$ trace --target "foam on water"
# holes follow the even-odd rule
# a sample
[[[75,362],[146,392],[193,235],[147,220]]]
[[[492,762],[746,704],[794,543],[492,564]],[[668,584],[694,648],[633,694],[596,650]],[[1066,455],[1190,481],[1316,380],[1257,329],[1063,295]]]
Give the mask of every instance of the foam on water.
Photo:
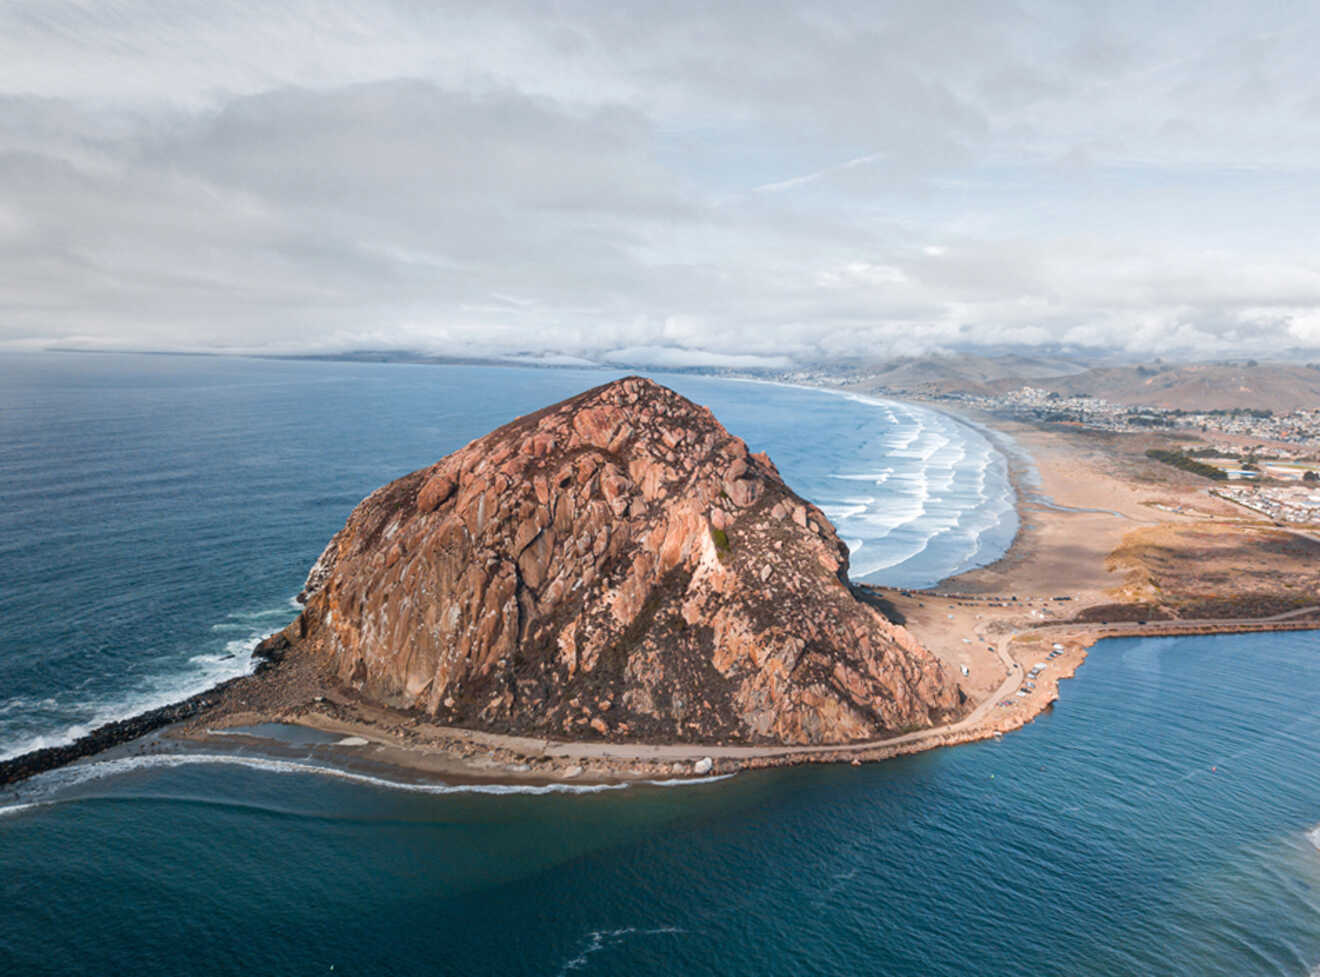
[[[865,499],[863,500],[843,500],[842,504],[822,507],[827,517],[836,522],[851,518],[866,512],[869,505],[873,503],[875,499]]]
[[[259,625],[269,625],[273,627],[281,625],[288,619],[291,608],[295,614],[301,612],[302,606],[297,603],[296,597],[291,597],[287,603],[258,610],[232,613],[224,620],[211,625],[211,631],[251,630]]]
[[[878,440],[885,457],[895,462],[881,470],[839,471],[830,476],[835,480],[869,483],[887,490],[865,501],[846,496],[818,500],[846,538],[870,545],[865,562],[854,562],[854,574],[862,579],[923,561],[931,567],[931,578],[946,576],[969,568],[996,554],[989,538],[1013,517],[1014,499],[1004,458],[983,433],[945,414],[853,393],[827,391],[870,409],[880,410],[890,426]],[[989,490],[992,471],[998,474],[1002,487],[996,495]]]
[[[855,579],[901,586],[928,586],[942,579],[994,560],[1006,549],[1016,528],[1016,502],[1002,448],[1008,439],[933,409],[856,393],[790,384],[772,384],[829,396],[858,405],[864,414],[875,413],[874,431],[867,424],[859,438],[853,425],[841,426],[844,453],[831,462],[856,463],[857,469],[840,468],[812,479],[807,495],[829,516],[854,556],[852,572]],[[830,489],[831,482],[859,482],[884,489],[865,501]],[[867,549],[865,560],[855,559],[862,548]]]
[[[185,668],[171,668],[143,679],[145,687],[113,698],[80,699],[61,694],[36,702],[21,696],[0,703],[0,716],[30,714],[35,707],[80,718],[57,731],[36,734],[19,729],[0,740],[0,761],[41,749],[70,744],[98,727],[187,699],[231,679],[250,673],[254,665],[252,653],[258,643],[272,628],[254,628],[254,622],[287,618],[287,609],[282,605],[277,608],[231,615],[245,632],[244,637],[226,640],[220,649],[188,656]],[[220,627],[236,623],[226,620]]]
[[[590,956],[602,950],[619,944],[633,936],[653,936],[683,933],[681,928],[670,926],[650,928],[625,927],[611,930],[595,930],[586,935],[582,950],[574,957],[565,962],[559,970],[561,976],[573,971],[579,970],[586,966]]]
[[[878,472],[852,474],[834,473],[833,478],[848,480],[868,481],[877,486],[881,486],[893,476],[894,472],[892,468],[886,468]],[[872,499],[868,501],[874,502],[876,500]]]
[[[590,794],[627,789],[633,785],[666,788],[696,786],[719,782],[735,776],[730,774],[693,778],[651,779],[620,783],[586,784],[555,782],[544,784],[468,784],[418,783],[393,780],[316,763],[232,754],[188,753],[120,757],[64,767],[39,776],[21,786],[13,803],[0,807],[0,815],[59,802],[71,789],[96,781],[147,770],[203,765],[237,766],[274,774],[325,777],[380,789],[434,795],[467,794],[507,795]]]

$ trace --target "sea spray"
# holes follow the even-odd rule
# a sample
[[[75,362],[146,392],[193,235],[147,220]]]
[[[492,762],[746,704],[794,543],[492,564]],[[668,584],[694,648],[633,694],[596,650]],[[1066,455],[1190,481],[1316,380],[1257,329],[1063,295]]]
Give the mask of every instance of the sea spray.
[[[57,729],[46,732],[34,732],[15,722],[10,723],[12,733],[0,740],[0,762],[42,750],[70,746],[99,728],[162,709],[204,693],[229,680],[251,673],[255,663],[251,653],[261,639],[284,623],[287,613],[284,607],[241,615],[233,615],[219,627],[235,623],[245,632],[243,637],[225,640],[220,649],[189,655],[184,666],[144,677],[143,687],[113,696],[87,699],[75,697],[76,693],[59,693],[43,701],[47,710],[78,719]],[[0,704],[0,716],[19,712],[14,701]],[[250,622],[255,619],[268,621],[267,627],[255,628]]]

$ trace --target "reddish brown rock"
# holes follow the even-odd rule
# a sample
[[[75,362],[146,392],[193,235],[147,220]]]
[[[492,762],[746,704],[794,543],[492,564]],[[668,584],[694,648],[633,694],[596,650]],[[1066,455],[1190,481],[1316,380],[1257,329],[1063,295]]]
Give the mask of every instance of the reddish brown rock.
[[[704,409],[649,380],[633,377],[603,386],[510,423],[434,464],[380,488],[358,506],[311,570],[304,593],[305,613],[286,633],[313,649],[338,678],[385,704],[421,710],[453,723],[515,733],[561,735],[568,731],[654,741],[832,743],[872,738],[947,721],[963,709],[962,694],[940,664],[905,631],[856,598],[847,578],[848,553],[821,511],[791,493],[766,455],[751,453]],[[584,699],[612,717],[588,719]]]

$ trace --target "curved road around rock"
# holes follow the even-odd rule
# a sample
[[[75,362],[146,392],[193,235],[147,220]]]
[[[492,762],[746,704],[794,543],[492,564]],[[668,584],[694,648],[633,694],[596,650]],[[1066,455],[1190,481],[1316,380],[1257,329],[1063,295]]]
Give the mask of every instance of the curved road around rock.
[[[885,739],[839,744],[781,747],[700,745],[696,744],[609,744],[605,743],[544,741],[516,738],[522,748],[537,742],[545,755],[564,758],[660,761],[692,761],[705,757],[741,760],[832,753],[858,753],[948,739],[952,735],[975,729],[1005,696],[1012,695],[1022,683],[1022,669],[1009,653],[1011,642],[1026,634],[1048,637],[1063,634],[1074,635],[1084,633],[1097,639],[1122,636],[1173,636],[1207,630],[1222,633],[1257,630],[1320,611],[1320,604],[1261,618],[1180,620],[1152,622],[1144,626],[1128,623],[1095,625],[1060,623],[1020,631],[1000,639],[996,651],[1007,673],[1001,685],[974,708],[972,712],[957,722]],[[513,739],[486,734],[481,738],[509,743]],[[1314,625],[1320,630],[1320,619]]]

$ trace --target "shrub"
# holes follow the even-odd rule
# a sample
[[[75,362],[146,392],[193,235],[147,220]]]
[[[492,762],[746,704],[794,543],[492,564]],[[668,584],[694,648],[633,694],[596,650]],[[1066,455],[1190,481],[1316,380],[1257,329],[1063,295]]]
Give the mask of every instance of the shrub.
[[[710,534],[716,548],[717,555],[722,562],[728,560],[731,555],[731,545],[727,534],[725,530],[711,527]]]
[[[1192,473],[1214,480],[1227,480],[1227,473],[1215,466],[1198,461],[1178,451],[1151,448],[1146,453],[1147,457]]]

